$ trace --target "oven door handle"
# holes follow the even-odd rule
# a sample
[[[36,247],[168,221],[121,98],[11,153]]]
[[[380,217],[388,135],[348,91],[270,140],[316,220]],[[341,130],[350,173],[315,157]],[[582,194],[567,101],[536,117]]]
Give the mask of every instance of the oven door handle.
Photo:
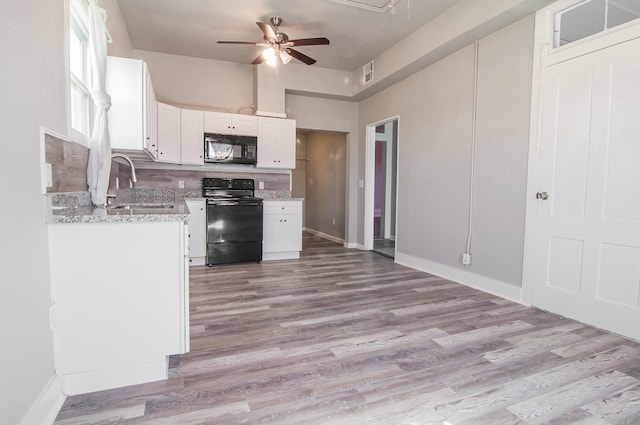
[[[209,200],[208,205],[221,206],[235,206],[239,205],[248,206],[260,206],[263,204],[260,202],[250,202],[228,201],[210,201]]]

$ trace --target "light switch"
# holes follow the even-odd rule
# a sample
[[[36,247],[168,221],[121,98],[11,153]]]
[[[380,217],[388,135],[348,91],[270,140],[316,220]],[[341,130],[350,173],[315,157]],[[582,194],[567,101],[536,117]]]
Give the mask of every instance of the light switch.
[[[360,179],[359,182],[359,188],[364,188],[364,180]]]

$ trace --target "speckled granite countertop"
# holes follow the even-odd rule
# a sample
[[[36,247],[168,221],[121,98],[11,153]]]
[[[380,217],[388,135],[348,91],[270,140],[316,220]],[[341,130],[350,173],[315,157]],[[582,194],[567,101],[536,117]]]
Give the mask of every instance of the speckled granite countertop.
[[[118,204],[113,205],[107,208],[88,206],[86,202],[74,200],[69,197],[62,200],[49,207],[48,223],[83,223],[134,222],[153,222],[184,221],[188,220],[190,212],[186,204],[182,201],[161,204],[145,203],[134,203],[130,204],[130,208],[116,208]],[[169,208],[160,206],[162,205],[173,205]]]

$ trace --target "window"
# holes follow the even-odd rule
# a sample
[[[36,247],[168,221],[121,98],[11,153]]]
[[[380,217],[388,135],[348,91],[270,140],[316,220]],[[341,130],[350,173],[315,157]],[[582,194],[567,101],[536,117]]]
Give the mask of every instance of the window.
[[[88,41],[89,37],[88,26],[89,22],[87,1],[83,0],[70,0],[70,17],[69,40],[70,96],[71,130],[73,138],[88,145],[93,118],[93,101],[89,89],[91,85],[91,73],[88,49]]]
[[[554,47],[559,47],[595,34],[636,19],[640,17],[640,2],[637,0],[585,0],[569,8],[555,14],[554,37]]]

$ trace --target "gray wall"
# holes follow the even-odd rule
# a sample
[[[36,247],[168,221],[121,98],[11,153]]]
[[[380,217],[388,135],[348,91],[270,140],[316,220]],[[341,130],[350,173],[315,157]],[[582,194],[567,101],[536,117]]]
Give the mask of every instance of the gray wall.
[[[61,133],[66,134],[64,68],[64,0],[39,1],[33,0],[3,1],[0,6],[0,49],[3,53],[3,63],[0,69],[0,136],[5,160],[0,168],[0,198],[3,202],[2,216],[0,231],[3,240],[0,255],[0,338],[3,348],[0,353],[0,424],[19,424],[54,373],[52,336],[49,329],[48,310],[50,298],[47,239],[46,232],[45,197],[41,194],[40,179],[40,166],[39,125],[46,126]]]
[[[469,267],[460,265],[460,257],[465,247],[468,223],[474,80],[474,46],[470,45],[379,93],[359,103],[359,128],[364,129],[368,125],[399,114],[398,220],[397,251],[428,262],[481,275],[516,286],[521,284],[527,156],[528,143],[534,18],[530,16],[480,41],[480,54],[475,195],[474,233],[472,246],[473,264]],[[364,131],[359,138],[359,157],[364,158],[365,144]],[[364,200],[359,198],[359,215],[364,215]],[[358,241],[363,241],[363,228],[358,228]],[[360,178],[364,178],[364,167],[360,167]]]
[[[310,229],[318,231],[341,239],[345,239],[346,157],[346,137],[344,133],[330,132],[315,132],[306,133],[306,156],[309,160],[306,166],[305,226]]]
[[[296,167],[291,174],[292,197],[306,199],[306,170],[307,166],[306,141],[306,133],[297,132],[296,137]],[[305,215],[304,211],[305,203],[303,203],[303,226],[305,226]]]

